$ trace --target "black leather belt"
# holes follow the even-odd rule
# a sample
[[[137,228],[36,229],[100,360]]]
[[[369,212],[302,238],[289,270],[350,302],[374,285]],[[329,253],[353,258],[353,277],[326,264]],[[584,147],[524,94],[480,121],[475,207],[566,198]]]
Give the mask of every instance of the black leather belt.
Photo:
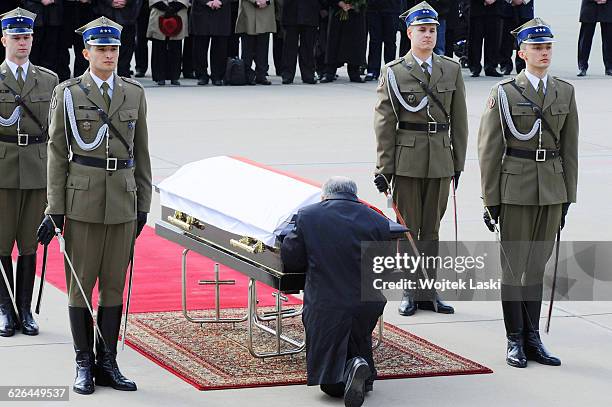
[[[2,142],[15,143],[19,146],[27,146],[31,144],[38,144],[46,142],[46,137],[42,135],[19,134],[14,136],[12,135],[0,135],[0,141]]]
[[[127,159],[107,158],[107,159],[92,157],[84,156],[76,154],[73,154],[71,162],[72,161],[78,164],[93,167],[100,168],[104,169],[108,171],[116,171],[116,170],[133,168],[135,164],[134,159]]]
[[[541,162],[555,158],[560,157],[560,150],[548,150],[544,149],[530,150],[526,150],[508,147],[506,150],[506,155],[521,158],[529,159]]]
[[[400,129],[407,130],[418,131],[430,133],[434,133],[442,131],[446,131],[449,129],[449,125],[445,123],[430,122],[424,123],[403,122],[399,122],[398,126]]]

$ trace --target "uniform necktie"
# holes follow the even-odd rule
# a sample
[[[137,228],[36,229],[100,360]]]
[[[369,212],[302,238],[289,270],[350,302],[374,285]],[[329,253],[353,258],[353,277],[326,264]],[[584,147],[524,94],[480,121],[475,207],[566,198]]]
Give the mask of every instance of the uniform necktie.
[[[106,104],[107,109],[111,108],[110,107],[111,102],[111,98],[108,92],[109,88],[110,88],[108,83],[107,82],[103,82],[101,86],[102,90],[102,95],[104,100]]]
[[[538,84],[537,94],[541,104],[545,103],[544,102],[545,97],[544,88],[544,82],[541,78]]]
[[[431,78],[431,74],[429,72],[429,65],[427,62],[423,62],[421,65],[427,80],[427,84],[429,84]]]
[[[18,66],[17,71],[17,81],[18,85],[20,88],[20,90],[22,90],[25,83],[23,76],[23,73],[24,71],[22,66]]]

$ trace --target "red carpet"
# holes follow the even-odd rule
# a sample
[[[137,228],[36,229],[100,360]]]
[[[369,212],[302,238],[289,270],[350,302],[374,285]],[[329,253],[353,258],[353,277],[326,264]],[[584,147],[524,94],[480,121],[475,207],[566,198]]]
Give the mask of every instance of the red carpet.
[[[156,235],[153,228],[145,227],[136,244],[135,255],[135,264],[130,312],[151,312],[172,311],[181,310],[181,255],[183,248]],[[214,286],[199,286],[197,280],[214,278],[214,262],[193,252],[188,255],[187,264],[188,309],[214,309]],[[235,286],[221,286],[221,308],[239,308],[247,306],[248,277],[221,264],[220,279],[236,279]],[[47,282],[65,292],[66,288],[63,259],[55,238],[49,248],[46,277]],[[258,282],[258,295],[261,307],[274,305],[273,289]],[[38,276],[41,271],[43,249],[38,250]],[[300,304],[301,300],[290,296],[288,304]],[[97,287],[94,291],[94,304],[97,304]],[[127,277],[124,296],[127,296]]]

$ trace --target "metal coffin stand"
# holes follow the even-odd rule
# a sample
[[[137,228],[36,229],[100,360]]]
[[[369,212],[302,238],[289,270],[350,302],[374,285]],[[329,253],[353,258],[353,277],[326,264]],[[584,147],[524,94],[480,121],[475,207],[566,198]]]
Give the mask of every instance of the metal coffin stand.
[[[184,317],[190,322],[202,324],[209,323],[238,323],[246,321],[248,330],[247,347],[252,357],[263,358],[296,354],[305,350],[305,341],[292,338],[284,334],[282,328],[283,319],[301,316],[303,307],[283,309],[283,302],[287,301],[285,294],[299,293],[304,287],[305,277],[303,273],[283,273],[278,249],[269,247],[257,242],[248,241],[244,238],[219,229],[166,207],[162,207],[162,220],[156,223],[156,234],[183,247],[182,258],[182,309]],[[187,258],[190,250],[215,261],[214,280],[200,280],[199,285],[215,285],[215,316],[210,318],[202,318],[191,316],[188,311],[187,302]],[[248,305],[246,314],[238,318],[229,318],[221,316],[220,303],[220,286],[236,284],[234,280],[221,280],[219,263],[231,268],[249,277],[248,298]],[[277,290],[272,294],[275,298],[275,307],[274,311],[259,313],[257,307],[257,280]],[[257,329],[275,338],[274,349],[261,352],[254,349],[253,337]],[[378,326],[378,336],[373,342],[373,348],[377,348],[382,343],[384,323],[381,316]],[[274,329],[269,325],[273,321]]]

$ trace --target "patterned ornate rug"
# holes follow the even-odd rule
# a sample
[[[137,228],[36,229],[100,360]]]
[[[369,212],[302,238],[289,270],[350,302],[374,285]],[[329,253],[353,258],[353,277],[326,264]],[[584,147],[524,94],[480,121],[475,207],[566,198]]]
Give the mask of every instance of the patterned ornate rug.
[[[306,384],[305,352],[296,355],[270,358],[263,360],[252,357],[246,347],[247,333],[247,323],[229,324],[196,324],[187,321],[179,311],[132,314],[126,342],[139,352],[200,390],[208,390]],[[374,351],[374,358],[380,379],[493,373],[488,368],[451,352],[385,322],[384,344]],[[298,317],[284,320],[283,332],[294,339],[303,340],[303,328]],[[274,337],[258,330],[254,337],[254,348],[258,351],[274,350]],[[238,317],[244,315],[245,309],[222,310],[222,316]],[[196,311],[192,316],[213,316],[215,311]],[[260,308],[263,312],[272,309]]]

